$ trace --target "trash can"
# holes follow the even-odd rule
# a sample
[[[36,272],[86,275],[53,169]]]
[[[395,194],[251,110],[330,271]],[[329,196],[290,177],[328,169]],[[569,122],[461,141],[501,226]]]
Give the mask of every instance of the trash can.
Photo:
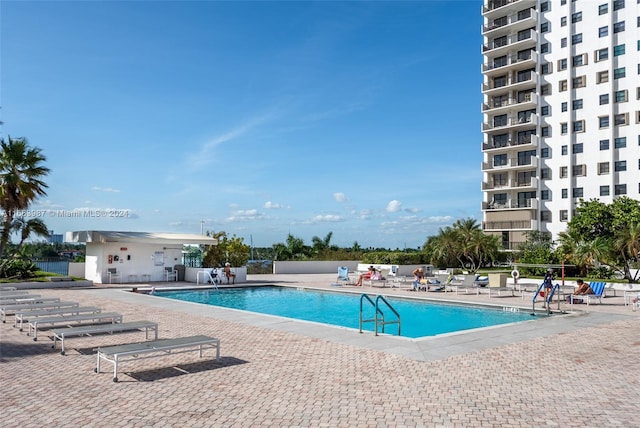
[[[185,281],[185,274],[186,270],[185,265],[179,264],[174,266],[174,270],[176,271],[177,277],[177,281]]]

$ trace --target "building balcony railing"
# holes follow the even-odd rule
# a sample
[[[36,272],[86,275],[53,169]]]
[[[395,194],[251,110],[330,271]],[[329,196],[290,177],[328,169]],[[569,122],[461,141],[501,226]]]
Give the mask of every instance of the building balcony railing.
[[[482,45],[482,53],[485,54],[491,53],[492,56],[505,53],[509,50],[521,50],[527,47],[535,47],[538,37],[537,32],[532,28],[528,33],[524,34],[518,33],[513,33],[509,34],[504,38],[495,39],[490,43]]]
[[[516,70],[534,66],[538,61],[538,55],[535,51],[530,51],[525,54],[518,54],[508,55],[507,58],[500,61],[494,61],[482,64],[481,71],[486,75],[494,75],[505,71],[507,66]]]
[[[538,209],[538,199],[528,199],[520,201],[513,199],[502,202],[482,202],[482,211],[504,210],[525,209]]]
[[[516,72],[515,76],[509,75],[503,84],[497,83],[492,79],[487,83],[482,83],[482,92],[488,95],[495,94],[499,94],[503,92],[514,91],[533,88],[538,84],[538,75],[534,71],[524,76],[519,77]]]
[[[507,110],[511,107],[518,107],[518,109],[523,109],[521,108],[526,107],[527,104],[531,104],[532,107],[537,105],[538,98],[537,94],[533,93],[529,93],[520,97],[513,97],[496,99],[492,99],[489,101],[482,104],[482,111],[487,112],[491,110]]]
[[[502,121],[493,120],[492,122],[484,122],[482,126],[482,130],[483,132],[495,130],[507,129],[512,127],[535,126],[538,122],[538,118],[536,114],[531,114],[528,116],[511,116],[506,118],[506,120]]]
[[[524,9],[528,7],[535,6],[536,2],[535,0],[491,0],[482,5],[482,14],[486,16],[508,13],[512,11],[520,10]]]
[[[503,150],[511,148],[516,148],[519,150],[521,150],[528,147],[525,146],[531,145],[531,148],[537,148],[539,144],[539,137],[536,135],[529,135],[525,136],[519,136],[511,137],[506,143],[502,144],[497,144],[493,142],[483,142],[482,147],[482,151]]]
[[[481,29],[483,34],[488,37],[494,34],[484,34],[489,32],[499,33],[499,30],[504,31],[508,30],[512,31],[515,29],[523,29],[535,25],[538,19],[538,13],[534,8],[530,8],[511,13],[509,13],[505,18],[504,15],[499,17],[500,22],[498,22],[494,19],[490,19],[487,23],[482,25]]]
[[[506,163],[495,164],[492,162],[482,162],[482,170],[485,172],[489,172],[498,170],[513,169],[532,169],[537,168],[538,164],[538,158],[534,157],[524,158],[526,159],[521,160],[516,157],[512,157],[507,159]]]
[[[517,221],[491,221],[483,222],[483,230],[488,231],[496,231],[519,230],[531,230],[534,222],[533,220],[521,220]]]
[[[482,182],[482,191],[501,191],[513,189],[523,190],[525,188],[537,188],[539,183],[537,178],[531,177],[530,179],[521,181],[514,179],[507,180],[506,182]]]

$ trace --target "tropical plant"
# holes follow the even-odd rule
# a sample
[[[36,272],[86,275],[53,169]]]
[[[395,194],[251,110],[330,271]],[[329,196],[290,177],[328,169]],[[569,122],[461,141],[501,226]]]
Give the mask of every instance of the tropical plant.
[[[250,246],[244,244],[243,239],[235,236],[228,237],[227,233],[223,231],[217,233],[208,231],[206,234],[218,240],[218,245],[214,245],[206,246],[203,258],[203,267],[219,267],[228,262],[233,266],[245,266],[249,260],[250,252]]]
[[[3,211],[3,217],[0,232],[0,258],[3,256],[14,227],[14,220],[21,210],[26,210],[36,198],[46,195],[47,184],[43,180],[50,170],[42,164],[46,159],[39,148],[30,148],[25,138],[16,138],[0,139],[0,207]]]

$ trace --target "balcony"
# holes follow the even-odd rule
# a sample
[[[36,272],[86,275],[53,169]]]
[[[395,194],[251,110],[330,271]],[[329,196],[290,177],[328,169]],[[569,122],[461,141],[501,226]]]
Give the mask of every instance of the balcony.
[[[482,125],[482,131],[484,132],[501,130],[508,129],[530,128],[532,126],[536,126],[538,122],[538,116],[535,114],[531,114],[527,117],[519,117],[514,115],[507,118],[507,120],[503,122],[497,122],[495,121],[491,123],[485,122]]]
[[[491,0],[486,2],[482,7],[482,13],[485,17],[493,19],[498,16],[512,13],[520,10],[536,6],[536,0]]]
[[[510,51],[522,50],[528,48],[535,48],[538,39],[538,35],[534,28],[526,35],[521,35],[517,33],[513,33],[506,35],[506,39],[498,40],[495,39],[489,43],[482,45],[482,53],[485,55],[497,56],[506,54]]]
[[[535,26],[538,20],[538,13],[535,9],[531,8],[529,9],[521,9],[516,12],[508,14],[506,17],[506,22],[502,23],[494,23],[495,19],[488,20],[488,24],[482,25],[482,34],[487,37],[494,37],[504,31],[517,31]],[[504,17],[504,14],[498,18]]]
[[[539,55],[535,52],[531,51],[530,54],[525,56],[516,54],[507,56],[506,61],[497,64],[495,61],[483,64],[481,68],[483,73],[487,76],[491,77],[502,73],[506,73],[508,67],[510,72],[530,68],[534,68],[538,61]]]
[[[482,104],[482,111],[493,114],[499,114],[506,113],[515,107],[519,110],[528,109],[533,109],[537,106],[538,100],[537,94],[533,93],[529,93],[519,98],[510,97],[506,99],[494,100]]]
[[[482,150],[484,151],[503,150],[507,149],[516,148],[519,150],[528,149],[536,149],[539,145],[539,137],[536,135],[528,135],[526,136],[511,136],[507,142],[503,144],[498,145],[492,142],[483,142],[482,146]]]
[[[524,209],[538,209],[538,203],[537,199],[527,199],[523,201],[519,202],[517,200],[511,199],[504,203],[490,202],[482,202],[482,210],[485,211],[509,210]]]
[[[537,189],[539,183],[537,178],[531,177],[530,179],[520,182],[514,179],[507,180],[505,183],[485,182],[482,183],[482,191],[501,191],[517,189],[518,190],[524,190],[527,188]]]
[[[526,78],[517,78],[517,72],[515,77],[510,73],[507,80],[503,86],[496,86],[495,82],[492,80],[488,83],[482,83],[482,92],[489,96],[504,93],[508,91],[516,91],[535,88],[538,82],[538,73],[531,72]]]
[[[534,220],[522,220],[520,221],[491,221],[483,222],[482,230],[489,231],[525,230],[532,230],[533,228]]]
[[[509,169],[520,170],[537,168],[538,164],[538,158],[534,157],[531,157],[523,161],[519,161],[517,157],[512,157],[507,159],[506,163],[502,164],[496,165],[492,162],[482,162],[482,171],[485,172],[501,171]]]

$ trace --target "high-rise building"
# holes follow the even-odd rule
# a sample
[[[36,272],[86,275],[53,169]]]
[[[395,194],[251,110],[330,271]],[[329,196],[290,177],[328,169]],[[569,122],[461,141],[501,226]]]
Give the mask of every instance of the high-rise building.
[[[580,200],[597,199],[607,204],[623,195],[640,200],[640,0],[491,0],[483,5],[483,96],[483,202],[482,204],[484,232],[501,236],[504,248],[513,251],[523,242],[527,231],[550,232],[555,239],[571,219]]]

